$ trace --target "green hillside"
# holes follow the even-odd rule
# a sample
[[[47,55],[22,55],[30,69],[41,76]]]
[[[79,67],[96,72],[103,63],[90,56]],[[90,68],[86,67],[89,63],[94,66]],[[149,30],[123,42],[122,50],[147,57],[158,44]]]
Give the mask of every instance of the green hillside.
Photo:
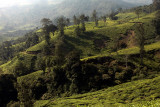
[[[76,95],[70,97],[58,98],[53,99],[49,100],[35,101],[37,102],[33,105],[36,107],[46,106],[49,107],[72,107],[70,106],[79,107],[121,107],[159,107],[160,105],[160,93],[159,91],[160,77],[155,77],[157,78],[135,81],[126,83],[112,87],[98,91],[84,94]]]
[[[86,59],[108,56],[111,52],[111,55],[115,55],[117,54],[111,51],[110,50],[110,46],[112,49],[113,45],[113,39],[121,34],[125,34],[127,31],[128,30],[133,28],[131,27],[135,24],[131,22],[141,22],[148,23],[149,25],[146,30],[149,32],[146,36],[146,40],[152,43],[152,39],[156,38],[154,36],[154,30],[150,23],[154,17],[154,15],[155,13],[148,14],[144,14],[144,13],[139,16],[141,16],[139,20],[137,18],[136,14],[132,12],[130,13],[119,13],[117,16],[120,18],[117,20],[113,20],[107,19],[107,23],[105,27],[103,21],[99,21],[99,25],[98,27],[94,27],[94,23],[92,22],[90,22],[86,23],[86,32],[80,35],[82,36],[78,37],[75,37],[73,31],[74,33],[75,26],[70,26],[65,28],[65,39],[67,42],[66,47],[71,48],[71,50],[72,50],[76,49],[81,51],[81,59],[82,61]],[[122,49],[118,51],[119,55],[130,54],[136,54],[140,51],[139,50],[136,45],[135,47],[124,49]],[[45,41],[43,41],[38,44],[26,50],[26,52],[22,52],[21,54],[25,54],[26,57],[27,55],[26,53],[30,51],[35,51],[42,50],[45,44]],[[145,46],[145,50],[148,51],[155,50],[160,48],[159,42],[151,44]],[[56,31],[53,36],[52,32],[50,35],[51,39],[52,37],[51,42],[56,42],[57,40],[58,33]],[[14,45],[15,48],[19,46],[24,46],[20,44],[25,44],[23,43],[19,44]],[[96,41],[99,41],[103,43],[101,44],[96,44],[95,40]],[[2,66],[5,66],[8,70],[7,64],[5,64],[0,67],[6,68]],[[36,32],[41,32],[41,30],[40,30]],[[6,71],[5,69],[3,70]]]
[[[136,15],[134,14],[136,13],[121,13],[117,15],[120,18],[116,21],[108,19],[107,22],[106,26],[104,26],[104,22],[103,21],[99,21],[99,26],[97,27],[93,27],[95,26],[93,22],[90,22],[86,23],[86,33],[80,35],[82,36],[78,37],[75,37],[73,31],[74,33],[75,26],[70,26],[66,28],[65,29],[65,36],[66,40],[68,43],[68,45],[72,46],[76,49],[80,50],[82,53],[81,57],[84,58],[84,57],[88,57],[88,55],[92,55],[93,56],[99,54],[106,54],[107,52],[107,47],[110,47],[110,43],[112,46],[112,41],[115,37],[121,35],[119,34],[124,34],[129,30],[133,28],[131,27],[135,24],[132,22],[141,22],[149,24],[149,26],[146,30],[151,33],[146,35],[146,40],[148,37],[148,39],[152,38],[153,35],[154,37],[154,30],[152,26],[151,27],[151,22],[154,17],[154,13],[148,15],[142,14],[141,15],[140,19],[138,20]],[[42,42],[26,50],[29,51],[34,51],[41,50],[45,43],[43,40]],[[105,48],[96,47],[96,44],[93,42],[99,40],[103,42],[104,43],[97,45]],[[52,42],[56,41],[56,40],[58,33],[55,33],[53,37],[53,35],[50,35],[52,39]],[[104,47],[106,43],[107,45],[108,46]],[[150,41],[152,41],[151,39]],[[150,29],[151,28],[153,29]]]
[[[76,25],[72,25],[64,28],[64,37],[59,37],[60,33],[57,31],[48,33],[51,42],[47,44],[47,41],[41,29],[27,35],[18,42],[13,42],[14,45],[10,47],[3,47],[7,49],[16,49],[18,50],[8,62],[0,65],[0,74],[12,74],[17,78],[16,89],[18,90],[17,97],[20,101],[16,102],[10,102],[10,104],[19,104],[23,103],[25,105],[34,104],[35,107],[113,107],[134,107],[153,106],[157,107],[160,106],[160,93],[159,89],[160,77],[160,41],[155,39],[155,38],[159,37],[155,34],[156,30],[152,23],[155,16],[156,12],[148,14],[144,13],[140,14],[139,20],[134,12],[124,12],[116,15],[119,20],[112,20],[108,17],[106,23],[100,20],[97,28],[94,22],[86,22],[86,32],[81,32],[79,36],[76,36],[75,31]],[[144,25],[145,39],[145,47],[144,45],[145,55],[141,61],[140,49],[138,45],[135,24],[137,23]],[[32,34],[39,34],[39,41],[33,45],[31,41],[33,36]],[[116,48],[117,42],[118,39],[118,45]],[[48,55],[47,52],[51,52]],[[143,61],[143,64],[140,62]],[[56,56],[58,52],[58,56]]]

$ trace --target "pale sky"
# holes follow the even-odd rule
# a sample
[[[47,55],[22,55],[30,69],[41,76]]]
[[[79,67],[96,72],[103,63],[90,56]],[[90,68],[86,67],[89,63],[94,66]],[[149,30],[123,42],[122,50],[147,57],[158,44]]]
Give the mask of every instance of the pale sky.
[[[18,5],[23,5],[36,4],[41,3],[42,4],[46,3],[53,4],[57,4],[63,1],[64,0],[0,0],[0,8],[4,7],[8,7]],[[144,2],[148,4],[149,2],[150,4],[152,0],[141,0],[142,2],[143,4]],[[136,2],[141,1],[139,0],[125,0],[123,1],[134,2],[132,3]]]
[[[43,3],[43,2],[47,3],[56,4],[62,1],[63,0],[0,0],[0,8],[3,7],[8,7],[18,5],[26,5],[38,3]]]

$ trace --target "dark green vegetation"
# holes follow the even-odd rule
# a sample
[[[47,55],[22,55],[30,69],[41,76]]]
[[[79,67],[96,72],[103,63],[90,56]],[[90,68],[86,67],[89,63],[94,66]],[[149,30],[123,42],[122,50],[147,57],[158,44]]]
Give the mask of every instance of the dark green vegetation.
[[[15,106],[21,105],[27,107],[38,106],[108,106],[115,106],[122,105],[120,106],[138,105],[140,101],[148,101],[155,100],[159,101],[160,95],[159,91],[160,61],[159,23],[159,13],[158,8],[150,8],[158,5],[148,5],[150,6],[139,7],[124,11],[121,9],[108,15],[104,15],[100,18],[98,18],[96,10],[92,13],[92,18],[94,22],[88,22],[88,16],[82,15],[73,17],[74,25],[68,27],[70,20],[60,16],[56,21],[56,25],[54,25],[50,19],[45,18],[41,20],[43,27],[33,32],[27,34],[23,37],[13,41],[2,42],[1,49],[0,60],[2,64],[0,74],[1,72],[3,78],[0,78],[0,89],[0,93],[3,93],[4,81],[9,81],[9,87],[5,88],[7,94],[10,87],[13,91],[9,95],[14,93],[14,97],[6,100],[2,105]],[[138,8],[141,12],[137,15],[135,12]],[[5,95],[1,99],[5,99]]]
[[[119,107],[144,107],[142,106],[149,107],[159,107],[160,105],[160,103],[158,99],[160,95],[159,89],[160,77],[157,77],[153,79],[137,80],[139,81],[130,82],[119,85],[105,89],[94,92],[86,93],[87,94],[74,95],[70,97],[60,98],[56,98],[49,100],[41,100],[36,102],[34,106],[37,107],[43,106],[52,107],[72,107],[70,106],[77,107]]]
[[[13,100],[14,101],[18,101],[17,97],[18,95],[17,90],[13,87],[15,87],[15,84],[17,80],[16,79],[13,75],[8,75],[10,74],[6,75],[0,75],[0,97],[1,95],[0,101],[0,105],[1,107],[5,107],[6,104]]]

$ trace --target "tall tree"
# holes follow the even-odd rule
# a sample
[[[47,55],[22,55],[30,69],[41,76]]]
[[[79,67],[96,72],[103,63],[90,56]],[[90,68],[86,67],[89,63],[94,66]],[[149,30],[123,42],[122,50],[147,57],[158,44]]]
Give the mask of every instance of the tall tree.
[[[95,23],[96,28],[98,25],[98,19],[96,10],[95,9],[92,13],[92,18]]]
[[[47,18],[44,18],[40,21],[43,27],[44,27],[48,25],[48,26],[53,23],[52,22],[51,20]]]
[[[110,15],[109,13],[109,18],[112,20],[117,20],[118,18],[116,15],[119,13],[117,12],[111,11]]]
[[[143,64],[143,59],[145,51],[144,49],[145,41],[145,29],[143,23],[138,23],[140,24],[136,24],[136,33],[137,39],[140,49],[140,54],[141,62],[140,62],[142,66]]]
[[[51,20],[47,18],[43,18],[41,21],[43,28],[43,32],[45,36],[45,40],[48,45],[50,45],[50,32],[48,28],[49,28],[48,25],[49,27],[52,23],[52,21]]]
[[[77,26],[79,26],[81,22],[80,18],[77,18]]]
[[[76,37],[79,37],[81,33],[81,30],[79,26],[76,26],[75,30],[74,31]]]
[[[114,36],[113,41],[113,49],[117,54],[118,57],[119,44],[119,41],[120,37],[118,36]]]
[[[107,17],[106,16],[102,16],[102,19],[104,23],[104,26],[106,26]]]
[[[77,18],[74,14],[73,19],[74,25],[77,25]]]
[[[59,18],[58,17],[57,24],[60,35],[58,36],[63,37],[64,35],[64,28],[66,24],[66,21],[64,17],[63,16]]]
[[[135,12],[136,16],[137,14],[138,20],[140,15],[140,14],[142,10],[140,9],[136,9]]]
[[[85,24],[85,15],[83,14],[80,16],[81,26],[82,24],[81,28],[82,32],[85,32],[86,29]]]
[[[39,38],[37,34],[35,32],[33,35],[33,43],[34,45],[39,43]]]
[[[65,53],[66,51],[65,50],[66,46],[64,40],[61,38],[59,38],[55,45],[55,54],[56,58],[54,59],[57,61],[55,61],[58,66],[63,64],[64,62]]]
[[[13,57],[13,50],[12,45],[10,41],[6,41],[2,43],[1,48],[1,56],[3,60],[8,60]]]
[[[77,79],[80,77],[81,73],[81,68],[80,57],[80,53],[76,51],[73,51],[69,53],[66,58],[66,64],[65,68],[66,72],[66,76],[70,82],[71,83],[70,86],[70,92],[73,93],[77,93],[79,90],[79,83],[80,85],[79,81],[81,80]]]
[[[7,103],[9,103],[11,101],[17,101],[17,97],[18,93],[15,87],[15,83],[17,82],[17,78],[15,77],[11,74],[1,74],[0,77],[0,106],[3,107],[7,107]]]
[[[159,10],[160,8],[160,0],[151,0],[153,1],[153,5],[155,10]]]
[[[159,37],[160,35],[160,10],[158,11],[157,11],[155,15],[155,19],[153,20],[153,24],[156,30],[156,33]]]
[[[89,16],[85,16],[85,21],[88,22],[89,20]]]
[[[66,20],[66,26],[68,27],[70,23],[70,19],[68,17]]]
[[[124,9],[120,8],[119,7],[118,12],[122,12],[122,10]]]

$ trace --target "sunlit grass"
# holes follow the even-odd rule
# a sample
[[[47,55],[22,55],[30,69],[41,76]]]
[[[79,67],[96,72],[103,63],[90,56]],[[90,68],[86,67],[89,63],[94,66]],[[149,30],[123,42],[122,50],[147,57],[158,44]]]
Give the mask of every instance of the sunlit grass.
[[[94,92],[90,92],[85,94],[74,95],[70,97],[66,97],[62,98],[47,100],[43,101],[43,100],[38,101],[35,103],[35,107],[41,107],[38,105],[42,104],[46,105],[50,107],[54,106],[55,107],[64,107],[62,106],[68,107],[72,106],[79,107],[119,107],[149,107],[147,106],[159,107],[160,103],[157,99],[160,95],[159,92],[159,88],[160,86],[158,85],[160,81],[160,77],[157,77],[153,79],[140,80],[126,83],[105,89]]]
[[[44,72],[42,71],[38,71],[34,72],[30,74],[23,76],[17,78],[17,82],[19,83],[23,81],[24,82],[25,81],[29,82],[30,81],[31,82],[36,79],[40,77],[39,76]]]
[[[140,47],[134,47],[130,48],[124,49],[118,51],[118,55],[127,55],[134,54],[138,54],[140,49],[138,48]],[[145,51],[148,52],[148,51],[160,49],[160,42],[158,42],[148,45],[145,46]],[[107,54],[101,54],[94,56],[88,57],[81,59],[81,61],[88,60],[88,59],[92,59],[100,57],[103,57],[111,55],[117,55],[117,52],[114,52],[110,54],[106,53]]]

